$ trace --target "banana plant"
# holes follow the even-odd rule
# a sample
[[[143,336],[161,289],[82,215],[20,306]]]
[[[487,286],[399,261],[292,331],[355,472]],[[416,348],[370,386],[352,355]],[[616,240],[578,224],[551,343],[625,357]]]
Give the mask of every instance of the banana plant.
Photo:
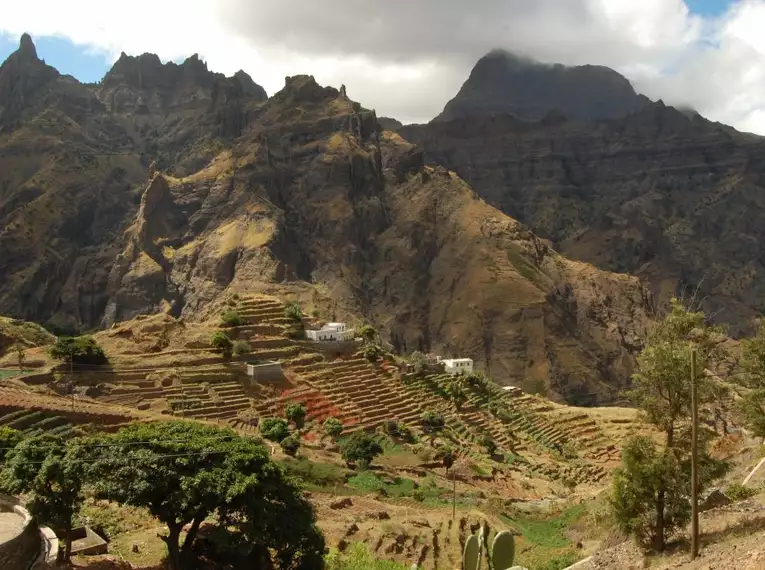
[[[515,547],[513,535],[508,531],[501,531],[490,542],[488,525],[484,523],[479,530],[478,536],[472,534],[466,539],[463,555],[463,570],[480,570],[484,551],[488,570],[509,570],[513,565]]]

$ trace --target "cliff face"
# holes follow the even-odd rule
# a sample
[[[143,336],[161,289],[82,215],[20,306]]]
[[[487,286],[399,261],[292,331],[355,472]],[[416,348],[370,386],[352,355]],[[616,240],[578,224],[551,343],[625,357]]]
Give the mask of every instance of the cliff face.
[[[604,272],[564,258],[520,223],[485,203],[460,177],[442,167],[429,167],[421,150],[393,133],[383,131],[375,115],[333,88],[320,86],[309,76],[288,77],[284,89],[267,100],[241,77],[228,79],[210,73],[193,57],[179,67],[145,56],[121,59],[99,86],[74,86],[91,110],[79,119],[70,115],[70,93],[52,88],[58,105],[23,106],[25,121],[0,138],[0,216],[0,269],[11,278],[0,284],[0,313],[77,327],[107,326],[141,313],[164,311],[193,318],[226,291],[308,287],[327,297],[346,314],[359,314],[379,327],[384,338],[401,351],[434,350],[446,355],[471,356],[497,380],[583,403],[607,401],[626,383],[644,332],[648,294],[634,277]]]
[[[550,239],[563,254],[609,270],[634,274],[644,279],[662,300],[673,294],[695,295],[716,320],[730,324],[733,334],[748,329],[751,318],[765,309],[762,302],[765,291],[765,231],[761,223],[765,209],[765,139],[707,121],[698,115],[689,116],[657,102],[627,117],[582,125],[551,113],[541,121],[527,123],[506,115],[468,118],[401,128],[399,134],[425,147],[429,160],[458,172],[487,201],[524,223],[541,236]]]
[[[651,102],[646,97],[637,94],[627,79],[618,73],[606,67],[589,65],[573,67],[543,64],[519,57],[501,50],[495,50],[483,57],[476,65],[457,95],[449,102],[434,122],[447,121],[469,117],[508,114],[527,121],[538,121],[551,111],[556,111],[573,120],[586,121],[623,117],[644,107]]]

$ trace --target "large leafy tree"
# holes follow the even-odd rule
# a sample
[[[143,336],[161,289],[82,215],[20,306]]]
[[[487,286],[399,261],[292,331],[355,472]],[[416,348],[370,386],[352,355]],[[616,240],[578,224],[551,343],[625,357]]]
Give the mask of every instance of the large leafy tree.
[[[103,350],[93,337],[89,336],[69,337],[63,336],[57,338],[53,346],[50,350],[50,354],[54,359],[61,360],[70,365],[77,364],[101,365],[107,363],[107,359]]]
[[[358,465],[363,468],[369,466],[375,457],[383,453],[383,449],[377,441],[368,434],[361,432],[356,432],[347,439],[344,443],[341,450],[341,455],[348,465]]]
[[[741,340],[741,355],[740,366],[742,374],[739,376],[740,382],[750,389],[742,398],[738,405],[744,424],[757,437],[765,438],[765,325],[762,325],[754,338]]]
[[[32,515],[48,524],[64,537],[64,560],[68,562],[71,555],[73,517],[79,511],[84,499],[85,466],[77,440],[66,441],[62,437],[46,434],[41,436],[29,438],[20,442],[7,456],[3,472],[3,487],[11,493],[27,495],[26,506]]]
[[[664,445],[662,449],[648,448],[644,442],[637,442],[634,449],[623,457],[623,471],[629,474],[633,468],[627,463],[640,453],[653,463],[650,479],[655,486],[651,492],[640,493],[640,489],[648,488],[636,473],[634,483],[638,487],[630,488],[627,482],[615,489],[614,493],[625,492],[630,496],[612,503],[617,517],[633,519],[634,505],[627,509],[628,499],[644,503],[642,513],[651,513],[654,519],[651,525],[643,524],[643,530],[651,536],[650,542],[656,550],[663,551],[667,536],[677,527],[678,516],[688,505],[688,495],[682,493],[672,478],[676,473],[674,466],[683,463],[690,446],[685,444],[686,433],[680,433],[681,428],[686,431],[691,413],[691,363],[693,351],[697,356],[697,395],[700,406],[716,397],[710,381],[705,372],[717,354],[717,331],[706,324],[703,312],[690,310],[674,298],[667,315],[650,329],[645,348],[638,357],[633,389],[629,395],[648,421],[658,427],[664,434]],[[636,526],[632,524],[631,529],[637,533]]]
[[[168,532],[163,538],[167,546],[170,567],[175,570],[188,567],[194,543],[202,521],[215,514],[225,522],[235,521],[245,534],[252,548],[261,550],[265,556],[269,549],[275,549],[278,560],[287,560],[291,563],[280,568],[310,568],[298,565],[304,560],[313,559],[318,553],[310,548],[324,549],[320,534],[305,548],[295,549],[294,542],[280,542],[279,527],[308,536],[318,532],[312,525],[313,512],[303,499],[297,486],[270,460],[268,452],[258,441],[240,437],[231,431],[183,421],[132,425],[102,440],[99,447],[94,447],[95,460],[90,474],[98,497],[127,505],[147,508],[151,514],[167,526]],[[276,507],[288,503],[297,510],[282,518],[286,511]],[[181,541],[181,530],[189,524],[187,535]],[[296,527],[296,520],[306,524],[306,528]]]

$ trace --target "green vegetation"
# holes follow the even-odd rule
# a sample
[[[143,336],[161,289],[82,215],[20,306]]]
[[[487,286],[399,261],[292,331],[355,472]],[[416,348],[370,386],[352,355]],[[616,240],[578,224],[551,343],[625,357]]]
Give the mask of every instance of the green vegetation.
[[[332,549],[326,558],[325,570],[411,570],[411,566],[391,561],[384,561],[376,559],[362,543],[355,543],[350,546],[346,552],[340,553],[336,549]]]
[[[437,435],[442,432],[445,426],[445,421],[443,415],[432,410],[426,410],[421,417],[421,423],[423,431],[431,437],[431,444]]]
[[[334,441],[340,436],[343,430],[343,424],[337,418],[331,417],[324,421],[323,427],[323,431],[325,435],[329,437]]]
[[[299,304],[295,302],[290,302],[285,305],[284,314],[286,318],[296,323],[301,323],[303,315],[301,308]]]
[[[755,337],[751,339],[745,339],[741,341],[741,357],[740,366],[742,373],[739,381],[751,390],[743,396],[738,405],[738,409],[745,425],[755,437],[765,438],[765,323],[759,329]]]
[[[645,348],[638,357],[633,389],[629,395],[645,418],[664,433],[665,445],[658,447],[652,440],[642,437],[634,437],[626,442],[622,456],[622,467],[615,473],[611,493],[611,504],[615,520],[620,529],[635,536],[642,544],[660,552],[664,550],[667,539],[689,520],[690,471],[687,467],[689,446],[686,426],[691,413],[691,362],[693,352],[697,354],[697,393],[700,407],[720,396],[710,389],[711,383],[704,373],[716,352],[715,330],[706,325],[703,312],[691,312],[674,298],[669,313],[650,330]],[[700,442],[700,486],[712,478],[721,466],[707,457],[704,442]]]
[[[287,473],[318,489],[328,489],[345,483],[345,475],[346,471],[341,467],[335,464],[314,462],[306,458],[288,458],[281,462]]]
[[[725,491],[725,495],[733,501],[739,501],[747,499],[757,494],[758,491],[756,489],[739,484],[735,484],[729,485]]]
[[[278,418],[264,418],[260,420],[259,427],[260,431],[264,438],[268,439],[275,442],[280,442],[290,435],[288,424],[284,419]]]
[[[232,349],[232,354],[235,356],[240,356],[245,354],[249,354],[252,350],[251,346],[246,341],[242,340],[237,340],[233,342]]]
[[[245,324],[245,320],[241,317],[237,311],[233,309],[228,309],[223,312],[221,318],[221,322],[222,326],[229,327],[234,327],[241,326]]]
[[[210,343],[213,348],[221,352],[225,358],[231,358],[233,351],[233,343],[226,333],[222,331],[216,331],[212,336]]]
[[[280,446],[284,453],[292,457],[296,456],[298,451],[300,447],[300,440],[297,434],[293,434],[280,441]]]
[[[490,541],[488,526],[483,525],[478,535],[470,535],[466,541],[463,556],[463,568],[477,570],[481,567],[481,561],[486,559],[488,568],[509,570],[512,565],[515,554],[515,542],[512,534],[506,530],[498,532]]]
[[[55,343],[50,350],[50,354],[52,358],[63,361],[69,364],[103,365],[107,363],[107,359],[103,350],[92,336],[81,336],[77,337],[60,337],[56,339]]]
[[[383,453],[383,449],[377,441],[366,433],[360,432],[356,432],[343,442],[341,453],[343,458],[349,466],[357,466],[363,469],[367,468],[376,457]]]
[[[371,344],[375,343],[378,338],[378,331],[370,325],[366,324],[359,327],[359,335],[363,340],[366,344]]]
[[[301,429],[304,425],[306,416],[306,408],[302,404],[296,403],[289,403],[286,407],[285,412],[285,416],[288,421],[294,423],[297,429]]]
[[[0,467],[5,461],[5,459],[9,452],[11,450],[19,444],[23,437],[20,432],[7,426],[2,426],[0,429]]]

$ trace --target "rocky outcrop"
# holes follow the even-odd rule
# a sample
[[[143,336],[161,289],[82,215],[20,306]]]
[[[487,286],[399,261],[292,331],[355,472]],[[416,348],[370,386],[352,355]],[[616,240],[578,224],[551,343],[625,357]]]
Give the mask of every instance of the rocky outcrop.
[[[596,120],[623,117],[642,108],[651,102],[646,97],[637,94],[627,79],[618,73],[606,67],[589,65],[573,67],[544,64],[500,50],[495,50],[486,55],[476,64],[469,77],[455,98],[449,101],[441,114],[433,122],[441,122],[470,117],[508,114],[527,121],[538,121],[551,111],[557,111],[569,119],[588,122]]]

